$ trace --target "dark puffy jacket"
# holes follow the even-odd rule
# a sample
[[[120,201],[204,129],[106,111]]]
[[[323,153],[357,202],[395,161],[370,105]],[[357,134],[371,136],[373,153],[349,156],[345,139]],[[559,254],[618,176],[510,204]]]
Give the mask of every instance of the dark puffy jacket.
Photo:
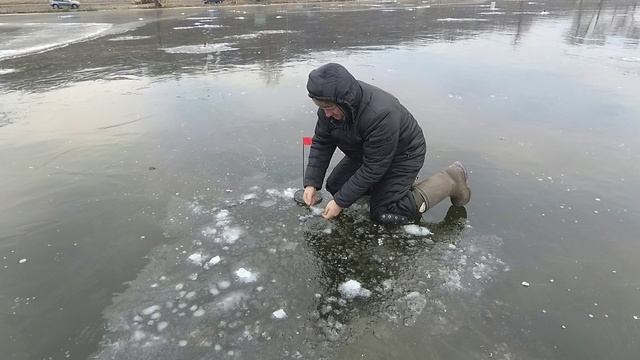
[[[355,79],[345,68],[338,64],[327,64],[310,72],[307,87],[310,97],[337,103],[345,114],[345,119],[338,121],[324,116],[323,110],[319,109],[317,113],[318,117],[304,181],[305,186],[313,186],[320,190],[327,169],[336,146],[351,159],[361,162],[362,166],[357,171],[334,196],[336,203],[342,207],[348,207],[382,179],[391,166],[410,161],[422,161],[423,157],[417,156],[426,152],[425,140],[421,128],[407,109],[392,95],[374,86]]]

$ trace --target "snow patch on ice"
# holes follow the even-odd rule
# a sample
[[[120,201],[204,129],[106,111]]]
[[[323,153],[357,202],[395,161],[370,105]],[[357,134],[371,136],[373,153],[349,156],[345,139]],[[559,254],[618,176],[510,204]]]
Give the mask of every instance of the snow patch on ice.
[[[278,197],[288,199],[293,199],[295,192],[299,189],[292,188],[288,188],[281,191],[276,189],[267,189],[266,192],[269,195],[274,197]]]
[[[143,340],[145,337],[146,339],[146,334],[144,332],[140,330],[136,330],[133,334],[132,336],[132,340],[137,342]]]
[[[408,294],[402,299],[406,308],[406,316],[404,320],[404,326],[414,326],[418,317],[423,311],[427,303],[427,300],[425,296],[419,292],[413,291]]]
[[[212,237],[217,233],[217,229],[213,227],[209,226],[207,227],[205,227],[201,232],[203,236],[208,237]]]
[[[143,309],[142,314],[146,316],[150,315],[160,310],[160,306],[158,305],[153,305]]]
[[[227,225],[230,221],[229,216],[230,214],[228,210],[224,209],[218,212],[215,216],[215,220],[217,221],[216,225],[218,226]]]
[[[235,291],[229,293],[225,296],[219,301],[215,305],[216,309],[220,311],[227,312],[232,310],[240,305],[247,297],[246,293],[239,291]]]
[[[213,24],[201,24],[203,25],[184,26],[175,27],[172,29],[177,30],[184,30],[200,28],[220,28],[224,27],[223,25]]]
[[[223,231],[222,236],[224,240],[224,242],[228,244],[232,244],[236,242],[241,236],[243,234],[243,230],[241,228],[237,227],[225,227]]]
[[[108,40],[110,41],[132,41],[146,39],[151,38],[151,36],[118,36],[120,37],[115,37]]]
[[[472,270],[472,274],[474,278],[478,280],[482,278],[487,276],[490,272],[492,270],[491,267],[484,263],[476,263]]]
[[[266,208],[270,207],[276,204],[277,203],[273,200],[266,200],[260,203],[259,202],[259,206]]]
[[[488,19],[476,18],[439,18],[441,19],[437,19],[437,21],[444,22],[481,22],[488,21]]]
[[[168,327],[168,322],[164,321],[157,323],[157,330],[160,332],[164,330],[164,329]]]
[[[228,43],[214,43],[216,44],[198,45],[186,45],[169,48],[161,48],[164,52],[175,54],[200,54],[213,53],[238,50],[238,48],[233,47]]]
[[[464,288],[461,281],[461,277],[460,273],[456,270],[444,270],[439,270],[441,276],[444,281],[443,286],[451,290],[460,290]]]

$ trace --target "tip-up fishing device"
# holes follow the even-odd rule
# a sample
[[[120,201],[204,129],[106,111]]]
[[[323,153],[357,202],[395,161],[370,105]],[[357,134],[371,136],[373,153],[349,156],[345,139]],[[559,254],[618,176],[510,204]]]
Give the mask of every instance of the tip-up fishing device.
[[[296,203],[303,206],[307,206],[303,198],[304,192],[305,165],[305,146],[311,146],[312,142],[312,137],[302,137],[302,174],[303,188],[298,190],[294,194],[294,199]],[[316,205],[321,202],[322,202],[323,198],[321,192],[316,192],[315,197],[315,201],[312,205]]]

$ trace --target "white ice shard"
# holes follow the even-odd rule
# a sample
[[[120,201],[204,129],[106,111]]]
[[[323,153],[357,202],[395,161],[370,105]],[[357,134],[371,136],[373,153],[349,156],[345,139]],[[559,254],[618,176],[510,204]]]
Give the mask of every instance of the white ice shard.
[[[213,256],[204,266],[204,268],[207,270],[221,262],[221,257],[219,256]]]
[[[411,235],[418,236],[424,236],[431,235],[432,233],[428,228],[413,224],[409,225],[402,226],[405,231],[405,232]]]
[[[201,266],[204,261],[204,256],[200,253],[194,253],[189,256],[188,259],[191,263]]]
[[[344,299],[352,299],[356,297],[366,297],[370,296],[371,292],[367,289],[363,288],[359,282],[355,280],[349,280],[339,285],[338,289]]]
[[[274,311],[272,314],[272,318],[277,319],[283,319],[287,317],[287,316],[286,312],[282,309],[281,309]]]
[[[248,283],[253,282],[257,279],[257,275],[248,270],[244,268],[239,268],[241,269],[236,270],[235,274],[241,282]]]

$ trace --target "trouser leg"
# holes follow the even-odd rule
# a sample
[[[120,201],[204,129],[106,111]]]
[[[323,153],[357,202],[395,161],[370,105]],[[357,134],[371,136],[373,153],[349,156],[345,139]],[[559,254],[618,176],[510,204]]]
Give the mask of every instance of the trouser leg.
[[[326,184],[326,189],[334,196],[342,187],[354,174],[360,167],[361,163],[353,160],[345,156],[337,165],[333,170],[327,179]]]
[[[414,196],[412,192],[412,186],[423,164],[424,156],[420,158],[408,161],[397,164],[393,164],[383,179],[371,189],[370,207],[371,215],[373,220],[384,224],[397,225],[413,222],[416,217],[416,204]]]

